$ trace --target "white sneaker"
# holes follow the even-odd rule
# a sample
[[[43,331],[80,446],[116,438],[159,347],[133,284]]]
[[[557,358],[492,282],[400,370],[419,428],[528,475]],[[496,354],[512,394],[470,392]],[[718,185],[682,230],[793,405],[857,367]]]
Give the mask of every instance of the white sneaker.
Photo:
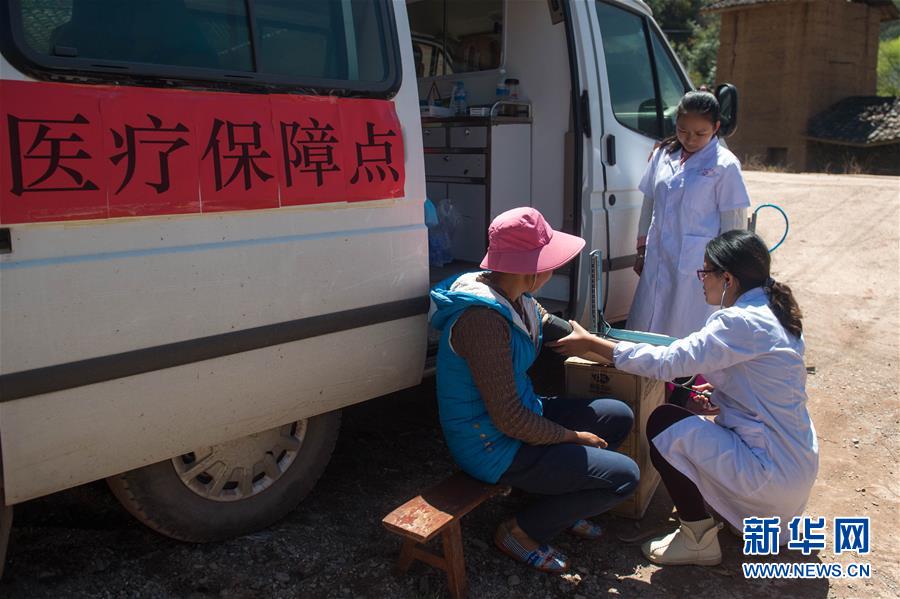
[[[715,522],[711,517],[703,521],[686,523],[682,521],[678,529],[668,535],[651,540],[642,545],[642,551],[650,562],[660,565],[700,565],[709,566],[721,564],[722,558],[721,551],[717,536],[718,532],[724,525]]]

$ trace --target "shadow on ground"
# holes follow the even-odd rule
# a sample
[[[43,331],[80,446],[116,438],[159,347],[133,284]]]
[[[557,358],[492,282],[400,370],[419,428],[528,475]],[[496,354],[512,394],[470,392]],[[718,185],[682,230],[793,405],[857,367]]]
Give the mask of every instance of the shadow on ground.
[[[318,485],[297,511],[271,529],[222,543],[193,545],[172,541],[145,529],[120,508],[101,482],[17,506],[6,579],[0,585],[0,595],[7,598],[64,596],[99,597],[439,597],[447,591],[441,573],[419,563],[401,580],[390,574],[400,541],[383,530],[379,520],[393,508],[454,470],[439,429],[432,379],[420,387],[345,409],[342,431],[332,461]],[[618,543],[615,536],[634,537],[638,532],[673,524],[671,502],[661,487],[642,522],[601,516],[608,530],[607,538],[596,543],[561,537],[557,545],[573,559],[573,570],[563,578],[539,574],[511,561],[491,546],[494,526],[529,499],[517,493],[490,501],[464,519],[463,528],[470,593],[474,597],[593,597],[604,595],[655,597],[757,597],[765,595],[811,598],[827,595],[828,581],[772,581],[744,580],[741,570],[741,543],[729,533],[721,534],[725,562],[715,568],[654,568],[642,557],[639,545]],[[536,370],[545,392],[554,392],[559,384],[559,363],[552,361]],[[783,552],[778,561],[817,561],[817,557]]]

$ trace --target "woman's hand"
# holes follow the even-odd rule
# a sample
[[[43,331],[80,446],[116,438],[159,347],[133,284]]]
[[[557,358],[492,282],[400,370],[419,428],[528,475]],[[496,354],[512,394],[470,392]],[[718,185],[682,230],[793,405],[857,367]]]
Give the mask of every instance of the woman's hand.
[[[566,356],[581,356],[596,350],[597,341],[597,337],[587,331],[575,321],[569,321],[573,328],[573,332],[555,342],[547,344],[547,346],[553,348],[556,352]]]
[[[572,333],[555,342],[544,344],[564,356],[576,356],[600,363],[613,363],[613,354],[616,346],[616,342],[596,336],[588,332],[575,321],[571,319],[569,322],[573,329]]]
[[[569,431],[569,433],[565,439],[566,442],[573,443],[580,445],[599,448],[606,448],[608,445],[606,441],[593,433],[585,431]]]
[[[691,387],[694,392],[699,393],[709,392],[710,394],[714,390],[714,386],[708,383],[706,383],[699,385],[695,385]]]

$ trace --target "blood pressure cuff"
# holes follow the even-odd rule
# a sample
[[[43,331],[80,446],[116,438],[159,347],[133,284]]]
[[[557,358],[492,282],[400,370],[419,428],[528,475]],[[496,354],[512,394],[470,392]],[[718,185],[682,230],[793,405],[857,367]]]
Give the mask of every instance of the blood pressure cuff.
[[[566,320],[552,314],[548,314],[546,321],[544,321],[542,328],[544,343],[553,342],[558,340],[572,333],[573,329],[572,325]]]

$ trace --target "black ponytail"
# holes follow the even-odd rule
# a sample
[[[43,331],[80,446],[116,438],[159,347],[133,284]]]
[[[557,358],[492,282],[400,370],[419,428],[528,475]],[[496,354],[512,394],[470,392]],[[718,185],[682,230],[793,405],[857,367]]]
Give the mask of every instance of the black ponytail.
[[[688,114],[693,114],[705,116],[709,119],[714,127],[720,119],[720,107],[717,98],[711,93],[707,91],[692,91],[685,94],[680,101],[677,107],[676,118]],[[660,147],[664,149],[669,153],[682,149],[682,145],[675,134],[666,138],[660,143]]]
[[[773,284],[766,290],[769,297],[769,304],[771,309],[785,329],[797,338],[802,334],[802,313],[796,301],[789,286],[783,283],[773,281]]]
[[[767,248],[762,239],[754,233],[744,230],[733,230],[722,234],[709,242],[706,247],[706,259],[711,265],[724,272],[729,272],[737,279],[742,293],[756,287],[763,287],[768,297],[770,309],[785,329],[797,338],[802,334],[802,314],[789,286],[773,280],[770,275],[771,258]]]

